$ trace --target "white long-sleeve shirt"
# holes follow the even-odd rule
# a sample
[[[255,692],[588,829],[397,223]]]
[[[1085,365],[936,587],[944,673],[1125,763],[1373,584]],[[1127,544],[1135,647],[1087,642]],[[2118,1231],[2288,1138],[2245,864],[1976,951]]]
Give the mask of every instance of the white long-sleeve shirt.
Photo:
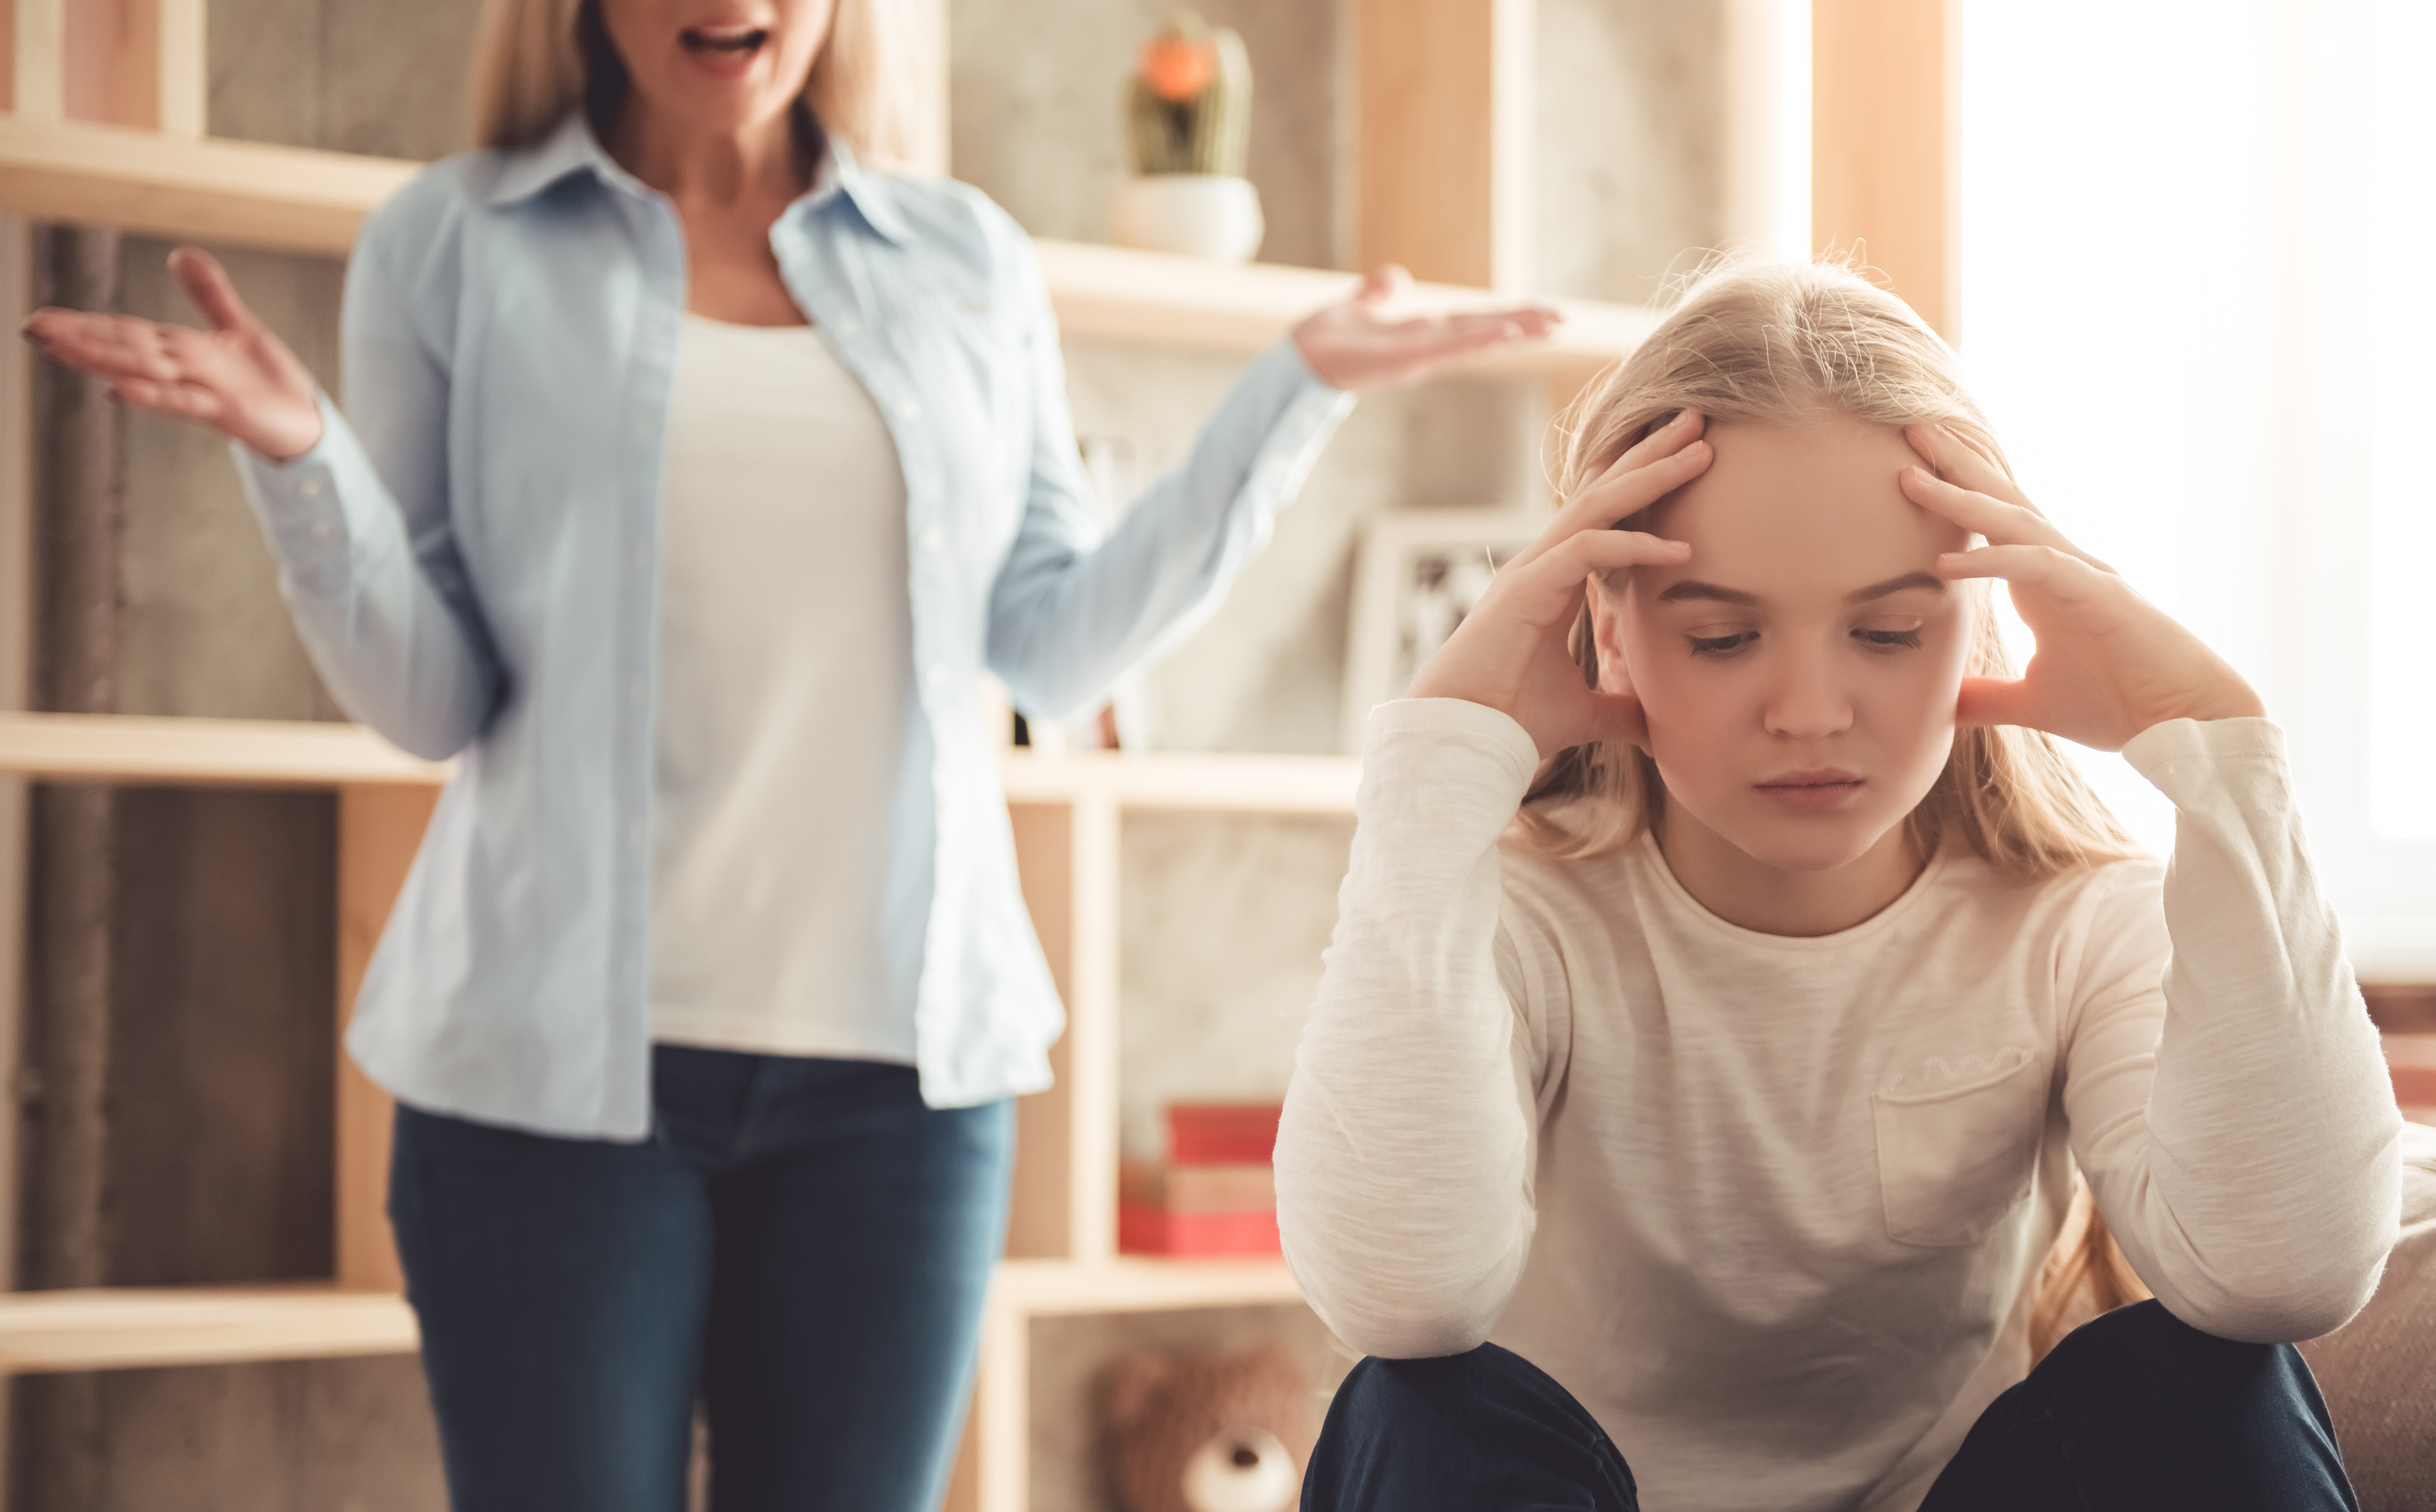
[[[1683,892],[1650,837],[1592,860],[1552,861],[1505,835],[1538,761],[1530,738],[1505,715],[1459,700],[1407,700],[1375,713],[1339,921],[1287,1102],[1276,1159],[1284,1249],[1307,1298],[1347,1345],[1381,1357],[1441,1356],[1493,1339],[1548,1371],[1596,1416],[1630,1464],[1648,1505],[1671,1509],[1911,1509],[1988,1402],[2028,1369],[2028,1305],[2079,1167],[2135,1269],[2180,1318],[2226,1338],[2287,1342],[2333,1330],[2366,1301],[2398,1230],[2400,1122],[2379,1049],[2306,856],[2276,727],[2262,719],[2158,725],[2124,753],[2181,811],[2171,867],[2136,860],[2026,884],[1950,847],[1893,903],[1858,927],[1819,938],[1775,937],[1724,923]]]

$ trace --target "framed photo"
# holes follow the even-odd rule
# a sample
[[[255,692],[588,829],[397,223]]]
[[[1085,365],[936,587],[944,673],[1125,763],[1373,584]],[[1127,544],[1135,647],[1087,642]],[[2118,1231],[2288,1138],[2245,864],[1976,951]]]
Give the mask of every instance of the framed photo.
[[[1536,514],[1507,508],[1453,508],[1399,511],[1377,517],[1364,533],[1355,570],[1348,625],[1340,750],[1358,755],[1369,712],[1376,704],[1403,696],[1414,676],[1456,628],[1488,587],[1496,571],[1538,536],[1547,522]]]

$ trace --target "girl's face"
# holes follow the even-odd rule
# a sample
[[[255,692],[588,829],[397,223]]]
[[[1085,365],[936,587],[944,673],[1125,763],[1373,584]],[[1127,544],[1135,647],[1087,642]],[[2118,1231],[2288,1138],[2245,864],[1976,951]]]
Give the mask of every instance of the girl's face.
[[[653,114],[705,130],[735,132],[782,115],[801,94],[832,26],[837,0],[597,0],[608,37],[629,75],[632,87]]]
[[[1897,472],[1921,461],[1897,432],[1841,418],[1804,427],[1712,421],[1705,429],[1715,458],[1706,472],[1656,507],[1648,530],[1692,547],[1681,566],[1634,568],[1627,581],[1592,591],[1604,687],[1638,696],[1647,722],[1645,746],[1665,781],[1670,848],[1679,813],[1764,865],[1798,874],[1833,871],[1870,854],[1929,791],[1950,754],[1959,684],[1969,666],[1972,617],[1962,592],[1935,575],[1937,555],[1966,547],[1966,532],[1911,504],[1897,489]]]

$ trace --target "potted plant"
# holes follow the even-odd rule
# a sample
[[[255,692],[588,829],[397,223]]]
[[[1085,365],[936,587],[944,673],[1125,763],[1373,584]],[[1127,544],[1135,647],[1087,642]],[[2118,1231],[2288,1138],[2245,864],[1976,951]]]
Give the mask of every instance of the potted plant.
[[[1191,9],[1177,9],[1144,46],[1128,94],[1128,125],[1137,177],[1122,187],[1110,210],[1111,237],[1118,244],[1238,263],[1251,258],[1265,230],[1257,193],[1244,173],[1248,143],[1252,79],[1241,36],[1228,27],[1214,27]]]

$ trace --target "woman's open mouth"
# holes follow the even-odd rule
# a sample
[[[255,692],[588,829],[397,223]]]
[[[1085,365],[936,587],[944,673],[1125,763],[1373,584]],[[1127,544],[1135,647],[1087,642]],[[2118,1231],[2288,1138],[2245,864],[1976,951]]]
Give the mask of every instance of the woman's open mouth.
[[[751,59],[770,39],[770,31],[766,27],[745,25],[724,25],[689,27],[680,33],[681,43],[690,53],[698,57],[723,61],[739,61]]]

